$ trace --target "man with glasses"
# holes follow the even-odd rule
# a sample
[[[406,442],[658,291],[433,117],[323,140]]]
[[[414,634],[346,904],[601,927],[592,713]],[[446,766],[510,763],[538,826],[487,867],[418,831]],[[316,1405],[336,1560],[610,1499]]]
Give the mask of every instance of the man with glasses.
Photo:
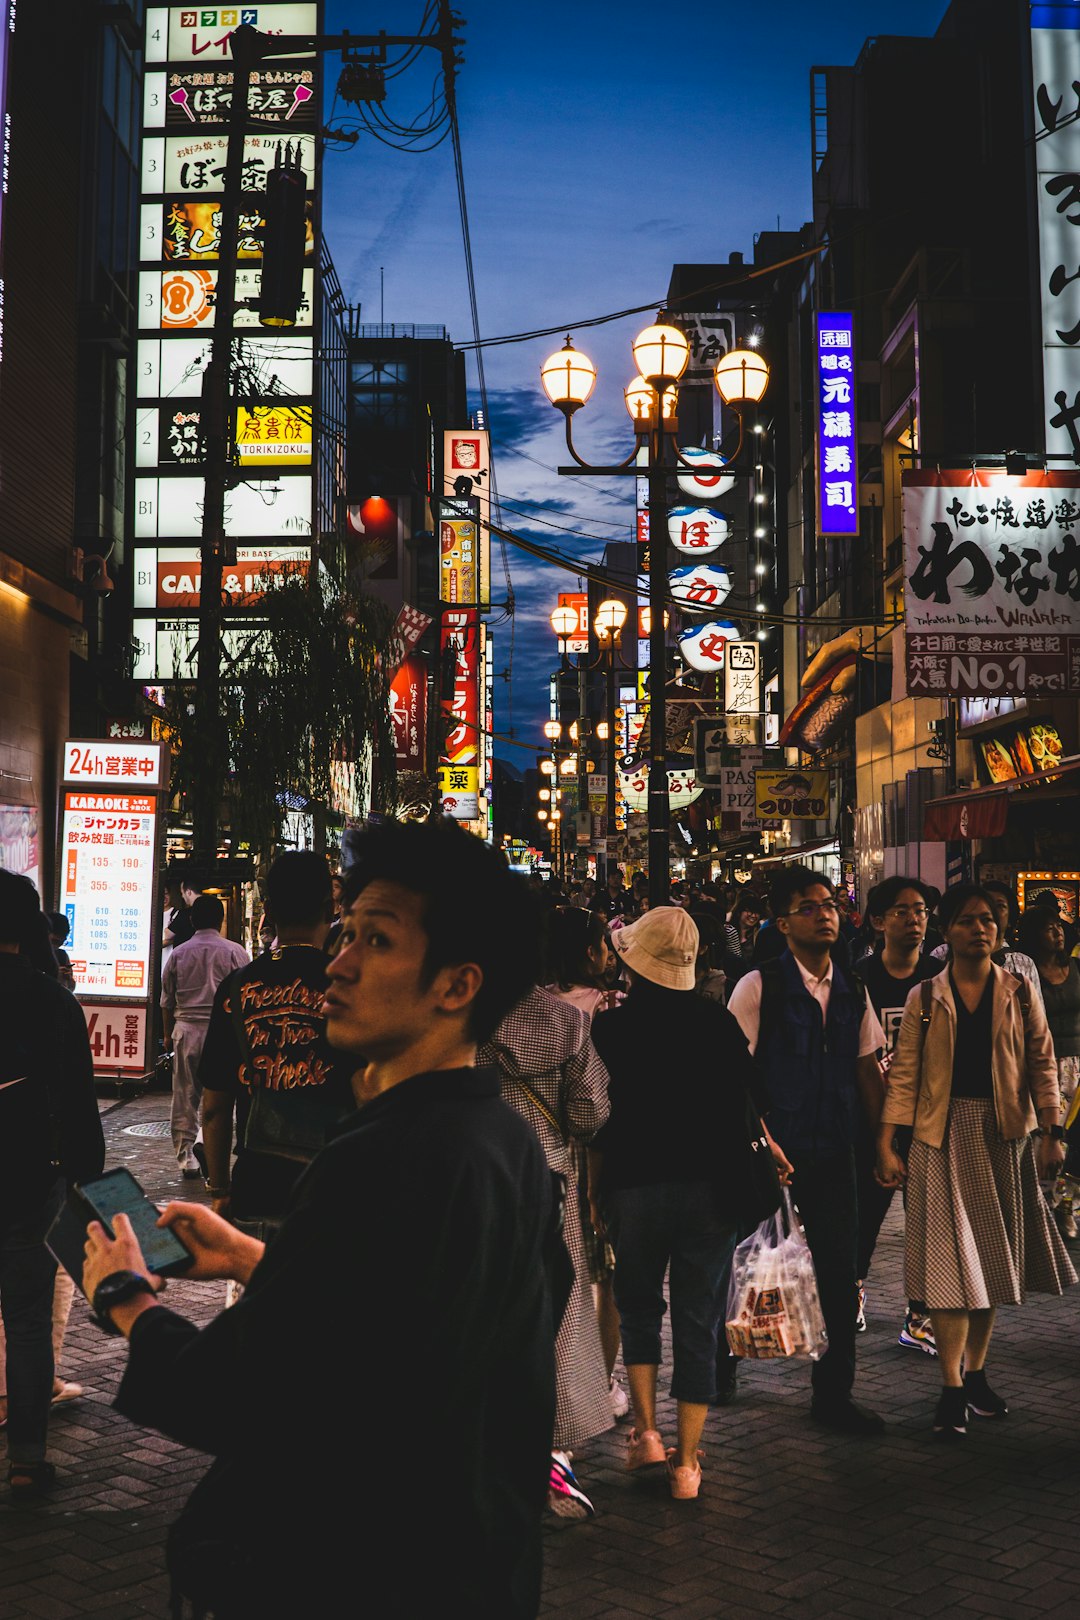
[[[880,949],[861,961],[857,967],[885,1033],[885,1043],[881,1059],[883,1074],[887,1075],[908,994],[913,987],[940,971],[940,964],[924,950],[932,896],[918,879],[896,875],[877,885],[868,896],[867,910],[880,942]],[[866,1126],[860,1133],[858,1152],[860,1331],[865,1324],[863,1290],[880,1229],[896,1189],[881,1187],[874,1174],[876,1154],[873,1132]],[[930,1315],[923,1302],[910,1300],[898,1341],[901,1346],[937,1355]]]
[[[886,1041],[865,989],[855,975],[832,959],[839,931],[839,914],[831,881],[807,867],[795,865],[781,868],[770,886],[769,905],[787,947],[777,960],[747,974],[734,988],[729,1004],[764,1072],[770,1097],[769,1132],[795,1166],[793,1191],[813,1257],[830,1348],[812,1370],[812,1414],[821,1424],[845,1434],[864,1436],[882,1432],[884,1420],[851,1399],[855,1373],[858,1215],[855,1158],[861,1105],[873,1127],[881,1110],[882,1082],[876,1054]]]

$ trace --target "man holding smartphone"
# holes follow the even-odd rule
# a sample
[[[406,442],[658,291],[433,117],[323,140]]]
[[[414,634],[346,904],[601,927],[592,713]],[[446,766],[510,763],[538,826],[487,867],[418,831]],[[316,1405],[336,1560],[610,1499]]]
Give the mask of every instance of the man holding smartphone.
[[[114,1241],[91,1225],[83,1287],[113,1328],[129,1336],[132,1352],[116,1404],[124,1414],[216,1456],[170,1536],[169,1562],[176,1589],[225,1620],[307,1613],[317,1583],[320,1616],[473,1613],[503,1620],[533,1620],[540,1598],[540,1520],[546,1498],[554,1408],[553,1317],[547,1271],[554,1238],[552,1184],[535,1133],[501,1101],[497,1073],[476,1067],[476,1049],[536,978],[528,894],[498,853],[446,821],[420,825],[390,824],[367,831],[345,888],[345,924],[324,1004],[332,1046],[366,1060],[355,1087],[363,1104],[302,1176],[269,1248],[198,1205],[172,1204],[162,1217],[195,1255],[189,1278],[230,1278],[246,1285],[240,1302],[201,1331],[159,1304],[130,1226],[117,1215]]]

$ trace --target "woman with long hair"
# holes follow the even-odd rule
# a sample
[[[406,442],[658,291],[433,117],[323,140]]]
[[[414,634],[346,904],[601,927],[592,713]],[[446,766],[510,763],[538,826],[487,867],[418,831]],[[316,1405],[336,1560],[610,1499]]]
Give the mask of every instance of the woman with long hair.
[[[961,883],[944,892],[938,910],[951,955],[946,969],[909,992],[893,1057],[878,1139],[878,1180],[893,1188],[907,1178],[906,1285],[909,1298],[924,1299],[929,1306],[943,1383],[933,1431],[944,1440],[965,1436],[968,1414],[987,1419],[1005,1418],[1009,1405],[987,1382],[985,1367],[997,1307],[1022,1302],[1029,1291],[1059,1294],[1077,1278],[1041,1193],[1039,1179],[1056,1176],[1063,1162],[1061,1110],[1053,1047],[1041,1001],[1022,980],[991,960],[999,938],[993,896],[985,887]],[[907,1170],[893,1142],[897,1126],[914,1127]]]

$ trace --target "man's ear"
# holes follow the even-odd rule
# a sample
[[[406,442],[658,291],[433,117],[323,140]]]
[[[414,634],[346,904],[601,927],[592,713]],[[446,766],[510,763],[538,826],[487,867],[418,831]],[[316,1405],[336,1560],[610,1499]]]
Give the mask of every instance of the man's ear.
[[[786,914],[782,914],[774,919],[775,926],[779,929],[780,932],[786,936],[789,932],[789,927]]]
[[[467,1009],[475,999],[483,983],[483,973],[478,964],[470,962],[448,965],[439,971],[434,988],[439,1009],[450,1014],[457,1014]]]

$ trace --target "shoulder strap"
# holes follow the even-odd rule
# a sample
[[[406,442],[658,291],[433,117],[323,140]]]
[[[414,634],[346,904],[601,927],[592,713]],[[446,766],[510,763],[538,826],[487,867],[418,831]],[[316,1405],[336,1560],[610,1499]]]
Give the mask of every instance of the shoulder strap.
[[[927,978],[920,982],[920,1024],[919,1047],[920,1062],[928,1028],[931,1021],[932,1009],[932,978]]]
[[[528,1099],[557,1133],[565,1146],[569,1144],[569,1133],[564,1124],[560,1122],[550,1108],[526,1082],[519,1077],[515,1077],[514,1081],[521,1089]]]
[[[1018,981],[1018,998],[1020,1003],[1025,1029],[1029,1021],[1032,1008],[1032,990],[1031,983],[1025,975],[1017,975]]]

